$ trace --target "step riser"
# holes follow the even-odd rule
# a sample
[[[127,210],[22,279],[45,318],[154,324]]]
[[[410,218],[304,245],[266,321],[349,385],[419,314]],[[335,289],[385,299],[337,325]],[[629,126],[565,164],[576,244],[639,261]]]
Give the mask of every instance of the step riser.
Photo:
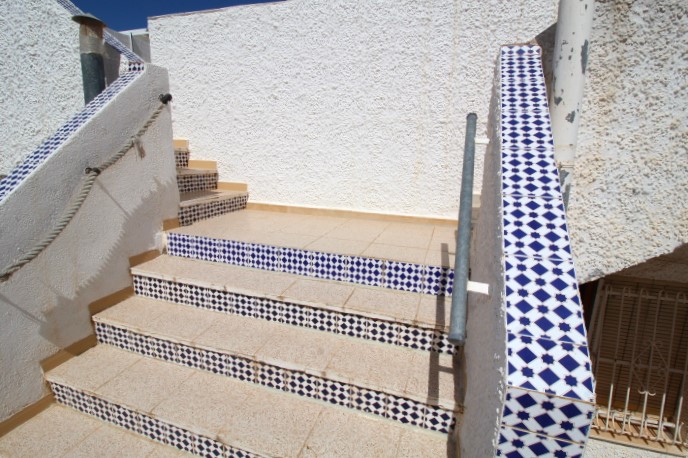
[[[298,326],[426,351],[435,351],[452,355],[457,350],[448,340],[447,334],[443,332],[390,321],[381,320],[354,314],[313,308],[303,305],[270,298],[252,296],[175,281],[170,281],[136,274],[133,276],[134,290],[138,295],[195,307]]]
[[[216,189],[218,184],[218,172],[209,172],[209,173],[185,175],[177,175],[177,182],[180,193],[213,189]]]
[[[175,162],[176,168],[187,168],[188,166],[190,153],[186,150],[175,150]]]
[[[125,328],[102,323],[96,323],[96,334],[100,343],[110,345],[139,354],[241,380],[340,406],[366,412],[406,424],[444,433],[450,432],[455,424],[455,418],[452,411],[402,397],[285,368],[252,360],[234,355],[194,347],[141,334]]]
[[[128,408],[80,391],[67,386],[51,382],[51,387],[57,402],[86,414],[144,436],[156,441],[199,456],[214,457],[251,458],[261,456],[256,454],[235,448],[199,434],[195,433]]]
[[[194,222],[228,213],[245,209],[248,201],[248,195],[243,195],[232,198],[182,207],[180,208],[178,217],[181,226],[187,226],[193,224]]]
[[[451,295],[455,270],[445,267],[431,266],[356,256],[350,256],[244,242],[183,234],[173,232],[168,234],[167,243],[167,250],[170,255],[272,271],[296,274],[311,277],[386,288],[396,290],[444,296]]]

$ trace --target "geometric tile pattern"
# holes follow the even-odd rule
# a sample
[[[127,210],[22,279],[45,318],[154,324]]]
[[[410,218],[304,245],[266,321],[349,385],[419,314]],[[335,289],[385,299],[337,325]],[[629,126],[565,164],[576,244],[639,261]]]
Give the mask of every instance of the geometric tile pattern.
[[[543,457],[566,458],[573,458],[582,457],[585,449],[584,443],[574,443],[557,439],[527,431],[509,427],[504,425],[500,430],[498,447],[496,456],[500,457],[517,458]]]
[[[510,387],[507,391],[502,423],[510,427],[534,432],[540,434],[572,442],[585,442],[587,437],[595,407],[589,403],[571,403],[569,399],[556,397],[539,392]]]
[[[167,246],[169,255],[191,258],[279,272],[292,273],[300,275],[405,291],[419,292],[442,296],[451,295],[454,272],[451,268],[408,263],[355,256],[350,256],[291,248],[243,242],[177,233],[168,233]]]
[[[62,384],[49,382],[57,402],[107,422],[145,436],[157,442],[174,447],[186,452],[205,457],[250,458],[259,456],[243,450],[235,448],[211,438],[188,431],[148,415],[108,401]]]
[[[590,402],[594,395],[593,379],[587,346],[519,335],[508,333],[507,338],[507,348],[509,372],[507,378],[508,385],[534,390],[554,395]]]
[[[248,194],[245,194],[225,199],[185,206],[180,208],[178,216],[180,226],[187,226],[192,224],[197,221],[228,213],[240,210],[245,209],[248,201]]]
[[[290,302],[283,299],[256,297],[225,290],[220,290],[183,283],[181,279],[171,281],[135,274],[133,280],[135,293],[138,295],[224,313],[245,316],[354,337],[415,349],[450,354],[455,353],[455,347],[449,341],[446,333],[439,330],[363,316],[347,312],[321,309]]]
[[[506,255],[504,260],[505,268],[505,286],[507,310],[507,331],[528,336],[585,345],[587,341],[585,326],[572,261],[564,261],[510,256]]]
[[[209,171],[199,174],[188,174],[183,175],[179,174],[177,176],[177,184],[180,193],[184,193],[203,190],[216,189],[218,185],[218,173],[215,171]]]
[[[36,150],[31,153],[4,178],[0,182],[0,202],[19,186],[21,182],[35,170],[100,109],[108,103],[114,96],[120,92],[144,70],[143,60],[127,48],[113,36],[105,31],[104,37],[106,42],[123,54],[130,62],[129,71],[122,74],[108,87],[41,144]],[[55,0],[72,15],[83,14],[81,10],[68,0]]]
[[[539,46],[528,45],[503,47],[500,54],[499,73],[500,100],[501,184],[503,259],[506,307],[507,347],[507,390],[503,411],[497,456],[582,456],[594,409],[594,386],[582,309],[573,261],[558,173],[554,156],[554,147]]]
[[[189,158],[190,154],[188,150],[182,149],[175,149],[174,153],[175,155],[175,162],[176,168],[187,168],[188,166]]]
[[[191,367],[307,397],[343,407],[356,409],[374,414],[403,423],[444,433],[450,432],[455,423],[455,417],[452,411],[383,392],[360,387],[353,384],[333,380],[299,371],[260,362],[230,354],[198,348],[145,335],[123,327],[96,322],[95,327],[99,343],[111,345],[145,356]]]
[[[502,193],[506,195],[551,198],[558,198],[561,194],[558,172],[554,164],[553,151],[546,148],[539,148],[535,149],[507,149],[503,150],[501,161],[502,183]],[[532,116],[529,114],[518,114],[523,117]]]
[[[502,198],[503,206],[503,228],[504,250],[505,254],[550,259],[572,259],[563,201],[556,199],[547,199],[531,197],[518,197],[506,195]]]

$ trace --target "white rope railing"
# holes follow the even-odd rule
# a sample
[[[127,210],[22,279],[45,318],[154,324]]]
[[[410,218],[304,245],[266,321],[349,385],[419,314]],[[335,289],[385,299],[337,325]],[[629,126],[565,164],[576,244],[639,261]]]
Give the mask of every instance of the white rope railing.
[[[0,275],[0,283],[6,282],[16,272],[33,260],[55,240],[68,225],[81,207],[89,194],[97,178],[101,173],[121,159],[131,148],[135,148],[142,157],[144,152],[141,143],[141,138],[149,128],[156,120],[172,97],[170,94],[163,94],[158,97],[161,103],[144,125],[139,130],[120,150],[107,161],[97,167],[88,167],[85,171],[85,177],[80,191],[74,200],[66,210],[53,229],[38,243],[34,247],[18,260],[16,261]]]

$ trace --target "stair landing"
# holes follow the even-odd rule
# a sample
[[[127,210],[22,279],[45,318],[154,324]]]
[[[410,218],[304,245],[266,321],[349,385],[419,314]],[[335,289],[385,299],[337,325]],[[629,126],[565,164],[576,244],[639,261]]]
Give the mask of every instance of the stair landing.
[[[453,267],[456,244],[456,223],[436,224],[390,221],[378,218],[325,216],[257,210],[244,210],[197,222],[192,226],[175,229],[169,232],[220,239],[229,239],[245,242],[303,249],[320,252],[333,252],[346,255],[392,260],[410,263]]]

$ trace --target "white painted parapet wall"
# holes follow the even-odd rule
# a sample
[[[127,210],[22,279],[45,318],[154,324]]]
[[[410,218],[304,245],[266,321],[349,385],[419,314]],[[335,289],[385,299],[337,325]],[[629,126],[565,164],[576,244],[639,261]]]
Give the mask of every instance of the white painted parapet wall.
[[[468,378],[460,445],[465,456],[582,456],[595,406],[594,386],[583,316],[566,224],[566,219],[554,156],[552,136],[539,46],[504,46],[501,51],[497,84],[499,95],[489,149],[485,171],[497,176],[486,176],[483,197],[485,204],[478,221],[476,250],[473,255],[474,280],[496,282],[493,295],[486,299],[473,299],[469,311],[468,333],[465,351]],[[494,228],[501,228],[501,237],[494,233]]]
[[[176,217],[179,201],[174,160],[170,110],[166,108],[141,138],[146,153],[142,157],[133,150],[99,176],[88,197],[71,222],[49,247],[0,286],[0,422],[47,394],[39,362],[92,333],[88,304],[131,285],[128,269],[129,257],[161,246],[162,220]],[[160,104],[158,95],[168,92],[167,72],[159,67],[134,63],[128,67],[135,70],[125,74],[64,125],[0,183],[0,269],[4,269],[29,249],[50,230],[81,185],[85,167],[97,166],[112,157],[142,126]]]

